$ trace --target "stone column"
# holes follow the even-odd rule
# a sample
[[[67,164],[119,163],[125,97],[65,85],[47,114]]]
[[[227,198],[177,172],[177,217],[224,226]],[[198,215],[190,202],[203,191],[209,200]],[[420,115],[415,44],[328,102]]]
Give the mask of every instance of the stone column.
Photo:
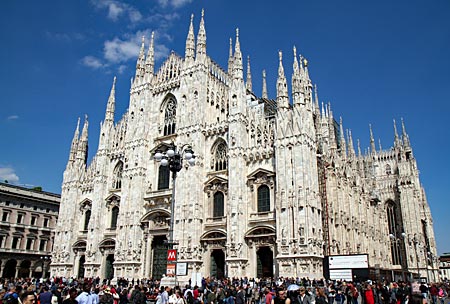
[[[145,241],[144,239],[146,248],[145,249],[145,253],[143,261],[145,262],[144,277],[145,277],[149,278],[151,273],[152,257],[152,247],[153,235],[146,233],[145,235],[144,233]]]

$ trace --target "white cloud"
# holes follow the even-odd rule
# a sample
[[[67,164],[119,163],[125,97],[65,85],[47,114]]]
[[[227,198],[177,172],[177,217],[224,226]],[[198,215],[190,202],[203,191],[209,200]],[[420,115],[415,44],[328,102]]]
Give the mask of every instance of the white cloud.
[[[104,56],[107,61],[114,63],[119,63],[127,61],[132,58],[137,58],[139,51],[140,47],[138,43],[135,38],[128,40],[122,40],[116,37],[113,40],[105,41],[104,46]]]
[[[130,5],[116,0],[91,0],[94,6],[99,9],[107,9],[107,17],[114,22],[119,20],[119,17],[126,14],[132,23],[138,22],[142,19],[142,15],[137,9]]]
[[[172,6],[175,6],[173,7],[178,8],[184,6],[186,4],[188,4],[192,2],[192,0],[172,0],[171,2]]]
[[[2,182],[7,181],[10,183],[17,183],[19,182],[19,178],[15,172],[13,168],[7,167],[0,167],[0,181]]]
[[[11,115],[7,117],[7,120],[16,120],[20,117],[17,115]]]
[[[125,65],[120,65],[117,70],[118,72],[118,74],[122,74],[126,69],[128,67]]]
[[[93,56],[85,56],[81,61],[83,65],[87,66],[94,69],[97,69],[105,66],[101,61],[101,60]]]
[[[168,6],[169,4],[175,8],[179,8],[187,4],[192,2],[192,0],[158,0],[159,5],[164,8]]]

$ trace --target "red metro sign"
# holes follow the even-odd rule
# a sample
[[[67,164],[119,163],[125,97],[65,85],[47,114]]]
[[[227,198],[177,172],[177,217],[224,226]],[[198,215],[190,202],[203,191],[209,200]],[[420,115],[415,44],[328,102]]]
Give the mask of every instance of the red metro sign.
[[[170,261],[176,261],[177,259],[177,250],[175,249],[171,249],[173,250],[168,250],[168,255],[167,260]]]

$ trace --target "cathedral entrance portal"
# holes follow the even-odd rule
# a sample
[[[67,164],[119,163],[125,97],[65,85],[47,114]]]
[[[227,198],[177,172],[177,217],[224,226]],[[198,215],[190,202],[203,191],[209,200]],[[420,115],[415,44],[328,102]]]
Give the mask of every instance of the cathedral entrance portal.
[[[273,253],[269,246],[263,246],[265,247],[260,247],[257,252],[257,276],[258,278],[269,277],[273,277]]]
[[[79,260],[78,274],[78,278],[84,278],[85,270],[84,263],[85,265],[85,255],[82,255]]]
[[[105,278],[110,279],[112,279],[114,276],[114,265],[113,267],[114,259],[114,254],[108,254],[106,258],[105,271]]]
[[[167,262],[167,245],[165,244],[166,238],[166,236],[156,236],[153,238],[152,245],[153,254],[152,277],[155,279],[161,279],[166,272]]]
[[[216,278],[221,279],[224,277],[225,273],[224,274],[225,268],[225,255],[222,249],[216,249],[212,251],[211,256],[211,267],[210,272],[211,276],[215,277]]]

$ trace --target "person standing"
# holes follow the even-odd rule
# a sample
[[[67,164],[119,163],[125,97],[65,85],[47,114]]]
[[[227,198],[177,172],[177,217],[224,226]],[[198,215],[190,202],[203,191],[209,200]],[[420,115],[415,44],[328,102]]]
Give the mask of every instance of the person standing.
[[[299,290],[300,294],[299,297],[299,303],[302,304],[311,304],[310,297],[306,294],[306,290],[305,287],[301,286]]]
[[[46,284],[42,289],[40,293],[39,294],[39,300],[40,304],[51,304],[52,302],[52,296],[53,296],[52,292],[50,292],[48,287]]]
[[[93,298],[90,294],[91,285],[89,283],[85,283],[83,286],[83,291],[76,299],[76,300],[78,303],[79,304],[92,304],[94,303]]]
[[[63,300],[62,304],[78,304],[78,301],[76,299],[78,293],[76,288],[72,287],[69,291],[69,298]]]

